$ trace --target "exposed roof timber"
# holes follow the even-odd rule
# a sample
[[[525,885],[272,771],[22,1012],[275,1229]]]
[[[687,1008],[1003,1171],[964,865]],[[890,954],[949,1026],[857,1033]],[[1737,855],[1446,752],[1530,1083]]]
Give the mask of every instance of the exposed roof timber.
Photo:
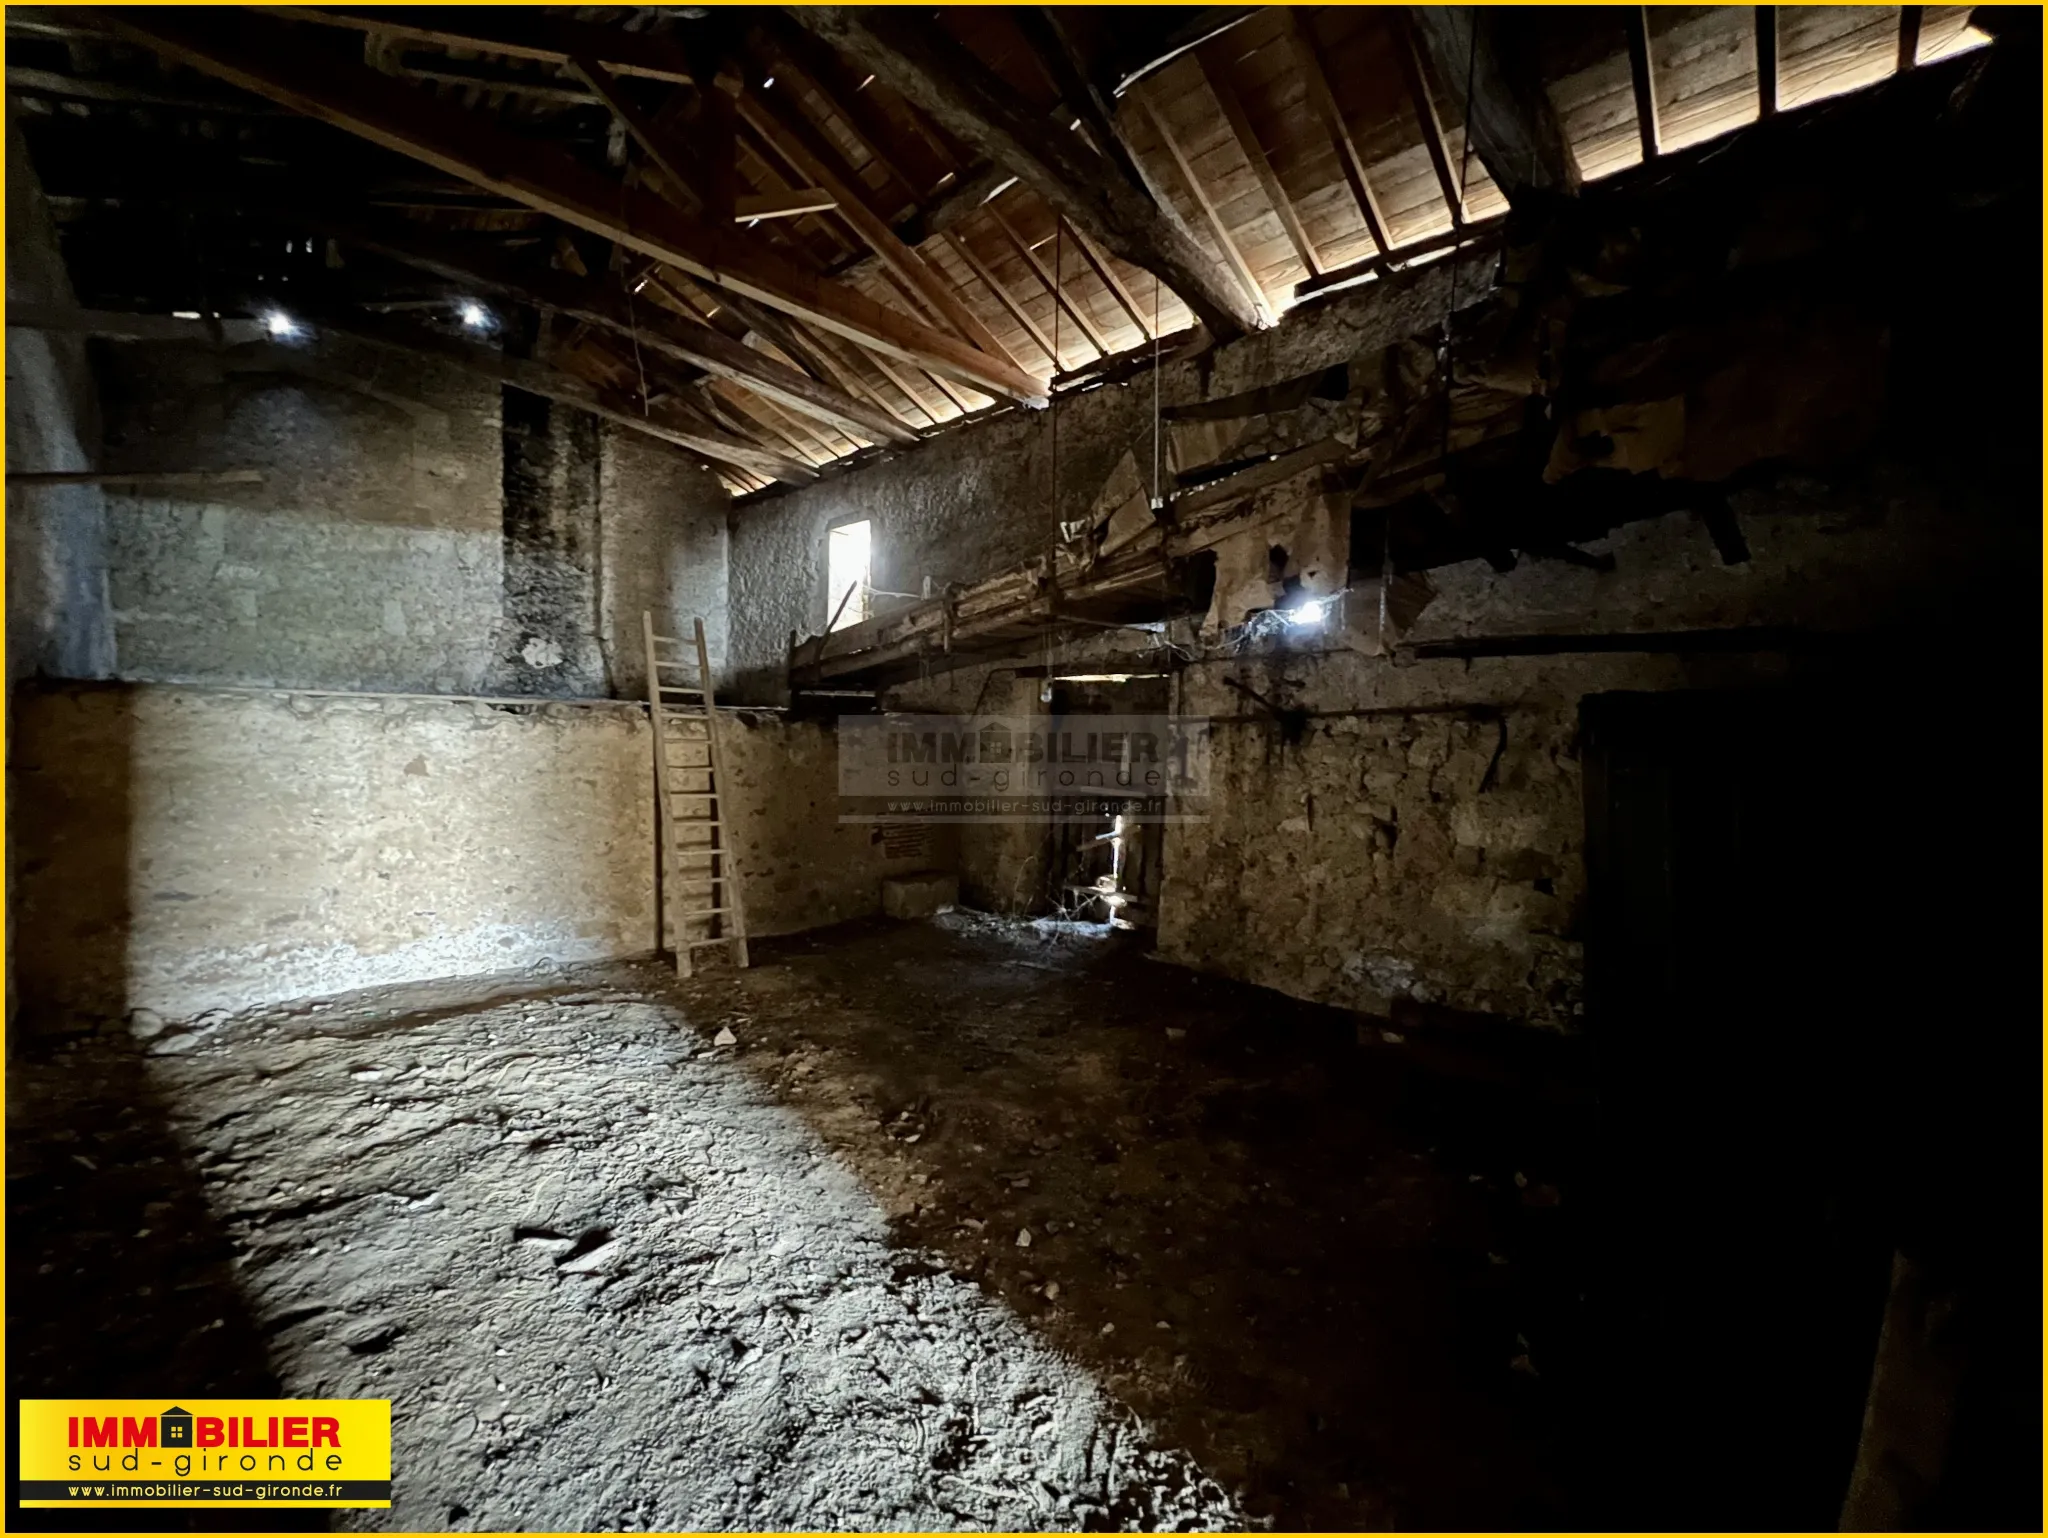
[[[1647,8],[1639,3],[1620,7],[1627,36],[1627,49],[1642,157],[1646,161],[1656,158],[1661,152],[1661,128],[1655,94],[1654,70],[1650,50]]]
[[[562,65],[578,55],[594,58],[617,72],[687,85],[695,78],[691,61],[680,44],[662,36],[569,20],[526,8],[440,7],[329,7],[265,7],[284,17],[448,47],[470,48]]]
[[[1394,48],[1415,112],[1434,174],[1454,226],[1464,224],[1467,214],[1461,180],[1452,170],[1444,130],[1421,58],[1420,42],[1413,27],[1402,12],[1394,8],[1385,14],[1394,35]]]
[[[635,340],[636,344],[744,386],[804,414],[881,441],[910,442],[913,436],[890,418],[844,392],[767,357],[711,327],[651,302],[635,304],[626,288],[545,268],[523,268],[480,248],[443,240],[424,230],[367,229],[344,219],[308,212],[305,220],[349,243],[450,281],[556,312]]]
[[[835,197],[838,214],[875,253],[887,271],[908,289],[915,299],[985,354],[1006,358],[1021,370],[1022,366],[963,301],[957,291],[868,206],[862,195],[867,191],[835,155],[824,154],[825,146],[810,142],[817,132],[806,122],[798,123],[787,93],[772,103],[762,91],[750,88],[738,98],[739,115],[797,174]]]
[[[531,360],[514,358],[488,347],[443,337],[419,327],[365,316],[314,316],[313,323],[317,330],[348,336],[371,345],[436,359],[472,374],[565,404],[707,458],[761,472],[794,485],[816,480],[816,468],[738,437],[712,433],[663,407],[649,407],[567,371]]]
[[[1079,226],[1069,224],[1069,228],[1087,263],[1111,294],[1142,336],[1149,338],[1154,330],[1141,311],[1135,297],[1115,270],[1112,259],[1093,242]]]
[[[1210,230],[1234,277],[1265,323],[1271,325],[1275,317],[1269,298],[1232,237],[1227,224],[1216,208],[1199,176],[1174,137],[1166,120],[1150,100],[1144,87],[1137,87],[1127,94],[1126,100],[1133,102],[1147,115],[1162,146],[1167,152]]]
[[[1510,32],[1516,20],[1489,6],[1417,6],[1407,9],[1408,29],[1446,90],[1467,95],[1465,118],[1468,144],[1511,204],[1533,193],[1576,194],[1580,184],[1579,174],[1558,114],[1530,62],[1530,49]]]
[[[1776,6],[1760,5],[1753,7],[1759,96],[1759,117],[1771,117],[1779,110],[1778,38],[1776,22]]]
[[[1297,68],[1301,71],[1310,105],[1329,136],[1345,178],[1376,251],[1383,257],[1390,248],[1386,222],[1368,179],[1365,164],[1319,62],[1314,45],[1305,33],[1305,21],[1294,7],[1282,8],[1286,36]]]
[[[1321,259],[1258,136],[1241,99],[1228,78],[1227,61],[1205,49],[1196,60],[1222,109],[1238,145],[1254,171],[1305,272],[1311,278],[1324,270]]]
[[[1895,71],[1902,73],[1914,68],[1917,63],[1924,8],[1920,5],[1902,5],[1899,9],[1899,37]]]
[[[110,341],[135,342],[187,341],[231,344],[258,340],[267,333],[261,321],[235,318],[211,320],[164,315],[76,309],[66,306],[8,303],[4,322],[9,329],[27,329],[73,333]]]
[[[1047,268],[1030,245],[998,210],[991,206],[987,213],[1059,308],[1073,320],[1098,354],[1107,355],[1111,350],[1105,338],[1086,313],[1066,292],[1063,281],[1059,275]]]
[[[586,54],[570,58],[568,67],[589,86],[659,169],[669,185],[682,195],[683,205],[702,210],[710,202],[710,175],[684,136],[670,131],[670,126],[647,114],[600,61]]]
[[[282,116],[280,109],[223,93],[171,92],[109,80],[82,77],[11,65],[6,66],[5,78],[8,89],[73,100],[98,101],[161,107],[228,116]]]
[[[1092,153],[1073,133],[1060,130],[1024,105],[976,57],[936,30],[887,7],[803,7],[793,12],[804,25],[876,71],[898,91],[979,152],[1019,173],[1060,213],[1090,232],[1104,247],[1137,266],[1158,274],[1219,338],[1258,326],[1260,317],[1172,211],[1142,184],[1134,184],[1111,159]]]
[[[1020,325],[1047,358],[1049,371],[1056,375],[1062,368],[1061,360],[1056,356],[1052,341],[1044,333],[1026,309],[974,252],[963,234],[956,230],[946,232],[943,238],[947,239],[973,273]]]
[[[809,187],[780,192],[740,195],[735,202],[734,215],[736,222],[749,223],[756,220],[777,219],[831,211],[838,206],[836,198],[824,188]]]
[[[1019,180],[1006,168],[987,162],[962,175],[951,175],[944,190],[908,220],[897,225],[908,244],[919,245],[930,236],[951,231]],[[851,279],[879,270],[881,259],[866,251],[845,266],[833,269],[833,276]]]
[[[481,117],[414,92],[393,90],[387,76],[304,47],[288,30],[249,16],[163,8],[116,8],[88,12],[106,29],[252,91],[718,284],[882,350],[1002,395],[1036,404],[1044,400],[1044,385],[1014,365],[801,268],[725,227],[699,223],[644,189],[626,187],[587,169],[561,150],[506,134]]]
[[[1114,89],[1114,95],[1123,96],[1140,80],[1190,51],[1206,44],[1259,13],[1261,6],[1226,6],[1206,8],[1187,22],[1171,30],[1153,44],[1150,57],[1144,61],[1124,68]]]
[[[892,148],[892,131],[885,117],[863,91],[833,90],[833,77],[840,73],[837,57],[808,32],[790,22],[777,11],[763,11],[763,32],[781,58],[776,68],[778,77],[786,73],[818,96],[843,120],[854,139],[882,170],[917,203],[936,188],[923,186],[906,170]]]

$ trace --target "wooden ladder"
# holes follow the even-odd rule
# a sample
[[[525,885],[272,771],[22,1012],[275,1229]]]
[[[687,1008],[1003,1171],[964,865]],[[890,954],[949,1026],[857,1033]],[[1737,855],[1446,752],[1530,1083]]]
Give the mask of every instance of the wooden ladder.
[[[744,909],[722,794],[728,782],[702,619],[694,621],[694,661],[678,653],[690,643],[655,633],[651,613],[643,611],[649,704],[654,743],[658,813],[664,860],[664,895],[679,977],[691,977],[694,950],[725,945],[735,966],[749,967]],[[664,679],[694,667],[698,678],[694,687],[671,683]],[[696,939],[688,932],[694,924],[705,924],[715,933]],[[674,696],[697,703],[665,703]]]

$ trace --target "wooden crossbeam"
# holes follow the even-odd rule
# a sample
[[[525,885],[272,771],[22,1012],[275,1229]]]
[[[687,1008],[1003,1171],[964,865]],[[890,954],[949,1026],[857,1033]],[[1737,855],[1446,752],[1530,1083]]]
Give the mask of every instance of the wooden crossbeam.
[[[947,239],[973,273],[1022,327],[1048,359],[1050,371],[1057,375],[1065,366],[1056,354],[1053,344],[1024,307],[995,274],[974,252],[962,232],[956,229],[946,233],[942,238]]]
[[[1778,38],[1776,21],[1777,7],[1770,5],[1760,5],[1753,8],[1758,79],[1759,118],[1775,116],[1779,108]]]
[[[549,146],[511,136],[487,119],[413,91],[398,91],[378,72],[308,48],[286,28],[239,13],[136,7],[92,10],[97,25],[179,61],[586,230],[877,349],[1009,398],[1036,404],[1044,402],[1044,385],[1008,360],[931,328],[798,266],[727,226],[698,221],[644,189],[622,186]]]
[[[1903,73],[1914,68],[1917,64],[1924,9],[1922,5],[1902,5],[1899,9],[1899,34],[1896,61],[1896,72]]]

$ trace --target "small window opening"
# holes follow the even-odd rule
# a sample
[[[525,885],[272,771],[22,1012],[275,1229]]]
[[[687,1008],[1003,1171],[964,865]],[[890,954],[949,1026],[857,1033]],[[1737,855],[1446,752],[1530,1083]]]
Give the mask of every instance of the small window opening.
[[[839,630],[869,618],[870,596],[871,523],[865,520],[831,528],[828,539],[828,630]]]

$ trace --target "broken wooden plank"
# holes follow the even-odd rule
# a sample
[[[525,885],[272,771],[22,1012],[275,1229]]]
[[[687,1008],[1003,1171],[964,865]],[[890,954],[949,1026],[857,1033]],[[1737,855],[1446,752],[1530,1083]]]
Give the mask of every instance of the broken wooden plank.
[[[7,471],[4,482],[11,487],[31,487],[97,485],[149,489],[262,484],[267,476],[265,470],[252,468],[173,471],[132,471],[96,470],[33,472]]]

